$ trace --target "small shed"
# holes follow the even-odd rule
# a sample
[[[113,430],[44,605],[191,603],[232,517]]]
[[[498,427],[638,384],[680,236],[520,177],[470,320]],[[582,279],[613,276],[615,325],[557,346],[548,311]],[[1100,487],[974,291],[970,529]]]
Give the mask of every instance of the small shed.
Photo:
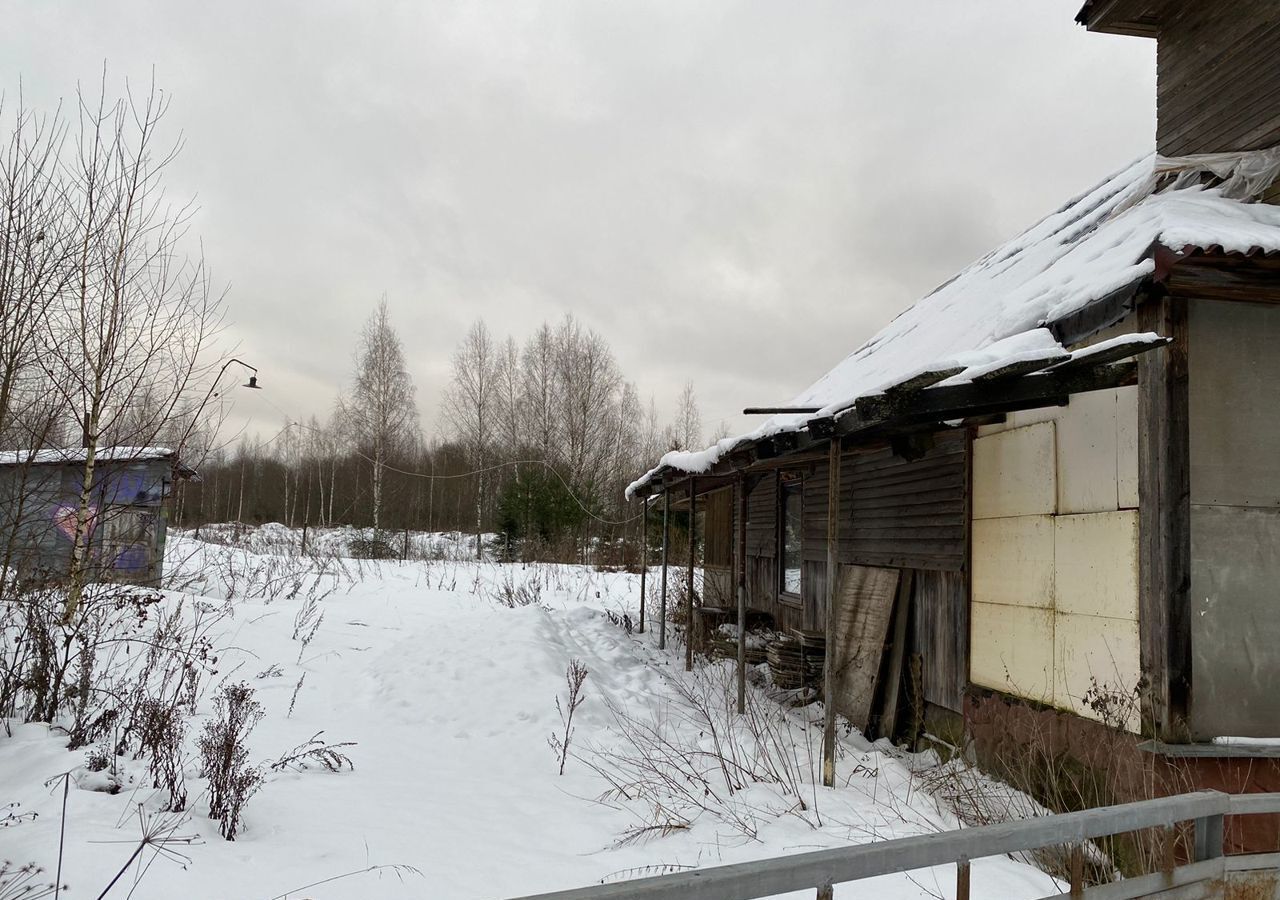
[[[96,450],[89,498],[89,572],[91,581],[112,581],[157,586],[161,583],[169,500],[175,478],[195,478],[195,472],[179,463],[175,451],[165,448],[109,447]],[[29,579],[61,578],[68,575],[85,475],[87,450],[63,449],[0,451],[0,549],[5,563]]]

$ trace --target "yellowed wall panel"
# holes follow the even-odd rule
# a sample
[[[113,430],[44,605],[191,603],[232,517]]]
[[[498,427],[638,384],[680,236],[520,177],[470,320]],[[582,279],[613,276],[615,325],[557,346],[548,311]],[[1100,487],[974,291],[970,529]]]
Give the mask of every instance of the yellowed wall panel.
[[[1053,612],[1049,610],[974,602],[971,607],[970,681],[975,684],[1046,703],[1052,703],[1053,680],[1051,671],[1054,658]]]
[[[1090,692],[1097,684],[1103,697],[1111,697],[1105,718],[1113,725],[1121,725],[1136,731],[1139,724],[1135,715],[1125,715],[1126,697],[1131,696],[1137,685],[1140,671],[1138,626],[1135,620],[1057,613],[1054,620],[1055,664],[1054,704],[1093,719],[1104,719],[1104,711],[1089,706]]]
[[[1113,510],[1118,509],[1117,466],[1117,401],[1113,391],[1096,391],[1073,395],[1068,406],[1062,409],[1056,421],[1056,444],[1058,471],[1058,513],[1080,513]]]
[[[1137,508],[1139,504],[1138,489],[1138,386],[1131,386],[1117,389],[1117,459],[1118,503],[1120,508]]]
[[[1136,510],[1118,511],[1055,517],[1055,601],[1058,612],[1105,616],[1136,620],[1138,596],[1138,514]]]
[[[1023,516],[1018,517],[974,520],[972,527],[972,594],[975,601],[1029,607],[1050,608],[1054,606],[1054,578],[1055,564],[1054,541],[1054,516]]]
[[[975,519],[1050,514],[1056,511],[1057,489],[1055,450],[1055,426],[1051,421],[974,439],[973,448],[973,515]]]

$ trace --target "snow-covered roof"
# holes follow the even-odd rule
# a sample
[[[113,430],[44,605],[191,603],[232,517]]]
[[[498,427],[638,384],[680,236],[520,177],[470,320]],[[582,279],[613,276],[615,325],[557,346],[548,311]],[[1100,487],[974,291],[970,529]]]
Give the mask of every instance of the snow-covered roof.
[[[0,466],[35,464],[83,464],[87,458],[87,451],[83,448],[57,448],[53,449],[0,451]],[[118,446],[97,448],[94,460],[107,462],[161,460],[171,459],[176,455],[174,450],[161,447],[137,447]]]
[[[961,369],[949,383],[958,383],[1036,354],[1052,356],[1067,353],[1046,326],[1154,275],[1156,246],[1175,251],[1217,248],[1229,253],[1280,252],[1280,207],[1249,202],[1280,175],[1280,148],[1262,151],[1168,159],[1154,154],[1132,164],[968,267],[899,315],[888,326],[783,406],[818,409],[816,413],[776,415],[751,431],[699,451],[673,451],[627,489],[628,498],[664,469],[694,474],[706,472],[735,447],[784,432],[802,430],[813,418],[826,418],[851,408],[858,398],[876,394],[928,371]]]

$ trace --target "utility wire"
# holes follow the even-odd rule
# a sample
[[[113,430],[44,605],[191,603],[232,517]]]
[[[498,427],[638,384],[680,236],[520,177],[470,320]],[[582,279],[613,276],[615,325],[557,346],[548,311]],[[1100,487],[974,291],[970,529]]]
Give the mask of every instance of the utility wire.
[[[401,475],[432,480],[447,480],[467,478],[490,472],[521,465],[541,465],[554,474],[563,486],[568,494],[584,513],[602,524],[614,526],[625,525],[635,521],[643,516],[643,511],[623,520],[612,520],[601,517],[588,508],[578,496],[570,484],[552,464],[545,460],[532,459],[506,462],[462,473],[446,474],[426,473],[406,470],[383,463],[383,468]],[[266,446],[282,436],[291,426],[318,432],[322,431],[302,422],[293,420],[290,415],[266,397],[260,398],[283,416],[287,424],[273,437],[262,445]],[[351,448],[354,454],[371,463],[376,464],[375,460],[365,454],[357,448]]]

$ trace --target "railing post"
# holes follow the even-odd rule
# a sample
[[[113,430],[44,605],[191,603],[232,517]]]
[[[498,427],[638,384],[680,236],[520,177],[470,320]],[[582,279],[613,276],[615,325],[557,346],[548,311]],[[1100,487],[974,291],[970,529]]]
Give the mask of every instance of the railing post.
[[[970,900],[970,862],[967,857],[963,856],[957,860],[957,877],[956,900]]]
[[[817,888],[816,900],[834,900],[834,892],[833,885],[829,884],[825,884]]]
[[[1222,813],[1194,819],[1194,857],[1196,862],[1223,857],[1224,829],[1224,817]]]
[[[1070,897],[1075,898],[1084,898],[1084,855],[1082,842],[1076,842],[1071,846],[1070,855]]]

